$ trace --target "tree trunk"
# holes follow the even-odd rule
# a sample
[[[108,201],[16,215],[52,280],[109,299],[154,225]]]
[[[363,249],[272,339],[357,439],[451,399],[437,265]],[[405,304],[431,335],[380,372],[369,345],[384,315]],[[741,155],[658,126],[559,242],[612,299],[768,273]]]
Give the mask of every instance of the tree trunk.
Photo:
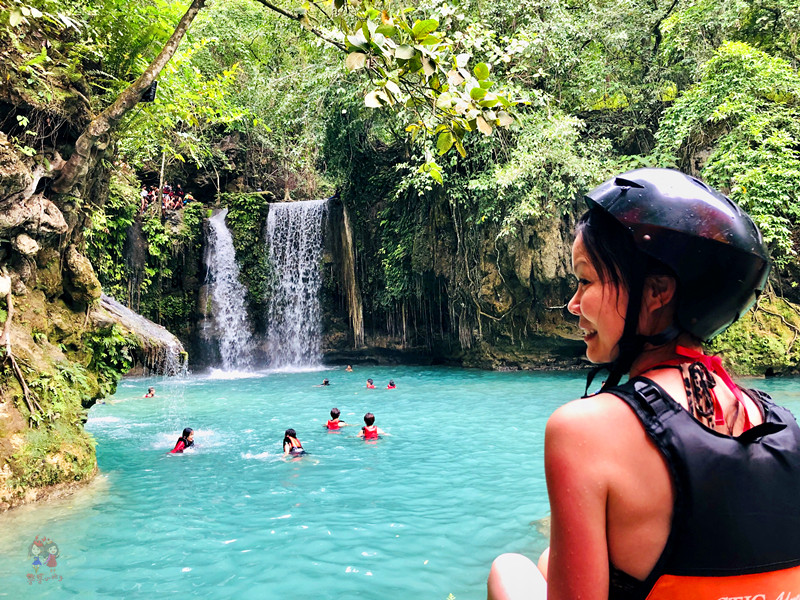
[[[164,199],[163,195],[164,181],[164,174],[165,164],[166,150],[162,148],[162,157],[160,173],[158,194],[159,208],[159,216],[163,221],[164,215]]]
[[[197,14],[205,6],[206,0],[194,0],[160,53],[141,76],[120,94],[114,102],[96,117],[92,121],[76,142],[74,152],[62,169],[60,175],[51,188],[54,192],[62,194],[70,193],[80,184],[90,168],[98,149],[104,149],[110,141],[110,136],[120,121],[139,101],[142,95],[150,86],[175,53],[180,42]]]

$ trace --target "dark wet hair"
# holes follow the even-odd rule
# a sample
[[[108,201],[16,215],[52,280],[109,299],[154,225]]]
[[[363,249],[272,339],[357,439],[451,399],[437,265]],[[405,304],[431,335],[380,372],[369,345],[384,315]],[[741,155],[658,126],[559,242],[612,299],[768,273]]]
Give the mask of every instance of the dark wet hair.
[[[188,441],[188,436],[193,433],[193,429],[188,427],[183,430],[181,438],[177,441],[183,441],[186,448],[194,445],[194,441]]]
[[[628,372],[633,362],[642,350],[645,341],[656,341],[660,336],[643,337],[638,334],[639,311],[646,277],[653,275],[668,275],[676,279],[676,298],[680,292],[675,275],[667,266],[647,255],[637,248],[632,233],[620,222],[603,209],[589,209],[578,221],[575,228],[575,237],[580,236],[590,261],[602,281],[611,284],[618,289],[625,289],[629,294],[623,333],[619,341],[619,354],[610,364],[596,366],[587,376],[587,392],[593,378],[601,370],[608,370],[609,374],[603,387],[609,387],[617,384],[623,374]],[[679,329],[672,327],[667,330],[672,340],[677,334]]]
[[[394,385],[394,381],[391,379],[390,379],[388,384],[390,385]]]
[[[375,418],[374,414],[370,412],[369,412],[364,415],[364,421],[367,426],[371,426],[374,424]]]
[[[296,432],[294,429],[290,428],[285,431],[285,437],[292,437],[296,438],[297,436]]]
[[[373,383],[373,379],[369,378],[368,377],[367,382],[371,384]]]
[[[330,412],[331,417],[334,419],[338,418],[340,416],[340,412],[338,408],[332,408]]]
[[[601,280],[627,290],[631,290],[637,277],[644,275],[667,275],[675,277],[674,273],[665,265],[646,255],[636,247],[632,234],[625,226],[604,210],[594,209],[584,213],[578,221],[575,228],[575,237],[580,236],[592,265],[596,269]]]
[[[325,378],[324,380],[323,378],[323,382],[322,385],[329,385],[329,379]]]

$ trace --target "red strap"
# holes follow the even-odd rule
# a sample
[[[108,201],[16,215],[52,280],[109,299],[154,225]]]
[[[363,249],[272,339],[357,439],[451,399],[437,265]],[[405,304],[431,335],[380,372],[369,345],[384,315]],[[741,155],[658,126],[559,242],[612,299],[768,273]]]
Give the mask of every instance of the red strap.
[[[710,371],[719,376],[734,395],[737,401],[744,411],[745,418],[744,431],[750,429],[752,425],[747,408],[741,390],[732,380],[723,367],[720,357],[716,356],[710,356],[694,350],[678,345],[674,351],[683,358],[674,359],[660,364],[665,365],[679,365],[690,361],[684,359],[689,359],[693,362],[698,362],[702,364]],[[725,424],[725,417],[721,405],[713,388],[709,391],[711,391],[714,407],[714,417],[715,425],[719,426]]]

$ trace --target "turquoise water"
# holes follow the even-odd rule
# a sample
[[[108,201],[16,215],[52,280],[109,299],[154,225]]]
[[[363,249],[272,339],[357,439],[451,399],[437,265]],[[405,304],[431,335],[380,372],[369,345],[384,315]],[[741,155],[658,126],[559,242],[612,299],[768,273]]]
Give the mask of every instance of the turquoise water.
[[[543,431],[547,417],[558,405],[582,393],[582,375],[575,373],[501,373],[442,368],[358,368],[352,374],[336,369],[307,373],[264,374],[227,380],[198,374],[180,382],[154,379],[124,380],[110,403],[93,407],[87,426],[97,440],[100,477],[70,498],[15,510],[0,517],[0,597],[160,598],[179,593],[194,598],[339,598],[445,600],[450,592],[459,600],[485,599],[485,581],[492,558],[501,552],[518,551],[534,556],[548,544],[536,523],[549,514],[543,471]],[[58,542],[57,579],[29,584],[26,574],[33,571],[27,549],[37,534]],[[332,406],[341,408],[343,420],[361,425],[364,412],[375,412],[377,425],[391,435],[371,444],[356,438],[357,426],[329,434],[323,427]],[[757,382],[796,412],[800,407],[800,381],[792,379]],[[284,429],[294,427],[309,455],[299,459],[284,459],[281,446]],[[196,449],[181,455],[167,454],[186,425],[195,428]],[[157,388],[156,398],[141,399],[150,384]],[[366,390],[363,383],[371,376],[379,389]],[[329,388],[315,387],[325,376],[333,382]],[[390,377],[397,383],[397,390],[383,389]],[[49,567],[38,572],[50,577]]]

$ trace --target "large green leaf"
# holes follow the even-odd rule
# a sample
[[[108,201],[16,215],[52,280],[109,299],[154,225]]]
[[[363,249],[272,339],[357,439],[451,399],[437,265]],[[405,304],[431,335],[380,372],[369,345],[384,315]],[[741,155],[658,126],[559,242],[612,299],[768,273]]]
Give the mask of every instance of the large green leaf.
[[[473,87],[470,91],[470,97],[474,100],[479,100],[485,97],[487,93],[486,90],[480,87]]]
[[[449,151],[453,145],[455,141],[453,134],[449,131],[443,131],[439,136],[437,140],[437,149],[440,155],[442,155]]]
[[[477,79],[481,81],[487,79],[489,75],[489,66],[482,62],[476,65],[474,69],[474,73]]]
[[[438,21],[434,19],[428,19],[421,21],[416,21],[413,26],[412,31],[412,35],[418,40],[425,38],[429,34],[437,29],[439,25]]]

